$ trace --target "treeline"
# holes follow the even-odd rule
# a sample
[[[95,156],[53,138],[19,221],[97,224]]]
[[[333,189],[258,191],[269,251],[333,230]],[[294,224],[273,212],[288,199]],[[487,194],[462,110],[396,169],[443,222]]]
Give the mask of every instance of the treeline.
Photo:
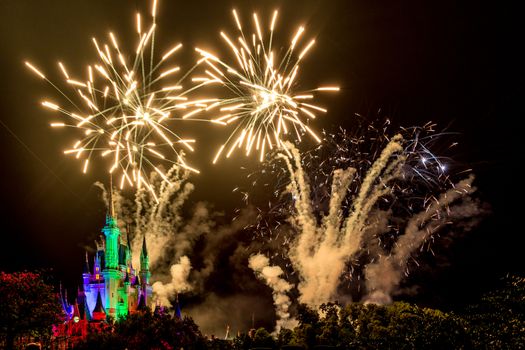
[[[131,315],[125,320],[108,324],[106,332],[94,334],[75,344],[74,349],[124,349],[245,350],[257,348],[276,349],[384,349],[525,349],[525,278],[513,276],[506,279],[503,287],[482,297],[479,301],[455,313],[426,308],[403,302],[397,302],[385,306],[357,303],[341,306],[334,303],[324,304],[318,311],[303,305],[298,306],[296,316],[298,324],[294,329],[283,329],[276,335],[263,328],[236,335],[233,339],[225,340],[205,337],[190,317],[180,319],[169,313],[154,313],[147,311]],[[39,337],[45,348],[51,339],[51,326],[60,322],[63,318],[56,294],[40,274],[23,272],[9,274],[0,272],[0,348],[12,349],[23,347],[25,337]]]
[[[304,305],[299,305],[297,316],[298,326],[291,330],[283,329],[274,336],[262,327],[228,340],[205,338],[190,317],[180,320],[168,314],[158,315],[149,313],[131,315],[127,320],[115,324],[112,332],[103,334],[93,335],[84,342],[77,345],[76,349],[176,349],[245,350],[257,348],[274,349],[417,349],[525,349],[525,278],[512,277],[507,280],[504,288],[486,295],[477,303],[456,314],[400,302],[385,306],[370,304],[353,303],[343,307],[333,303],[324,304],[319,310],[314,310]]]

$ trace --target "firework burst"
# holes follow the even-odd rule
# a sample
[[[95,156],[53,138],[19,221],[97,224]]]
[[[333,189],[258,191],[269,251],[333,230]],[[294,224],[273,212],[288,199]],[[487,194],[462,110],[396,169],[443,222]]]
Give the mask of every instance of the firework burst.
[[[248,155],[254,151],[259,154],[259,159],[263,161],[266,150],[283,149],[289,153],[284,140],[294,137],[300,141],[302,134],[309,133],[317,142],[322,141],[308,125],[308,119],[315,119],[317,114],[328,112],[325,108],[319,106],[312,102],[315,92],[338,91],[338,86],[324,86],[301,92],[296,91],[299,69],[299,65],[315,43],[314,39],[304,45],[300,44],[305,28],[301,26],[294,35],[284,55],[280,58],[272,46],[274,30],[277,22],[278,12],[274,12],[268,27],[268,32],[265,32],[257,14],[253,14],[255,32],[246,36],[237,12],[233,9],[233,14],[239,33],[238,39],[234,39],[223,32],[219,33],[231,50],[236,64],[229,64],[207,51],[196,48],[201,57],[198,64],[204,64],[206,68],[203,75],[191,79],[201,85],[220,84],[230,92],[230,97],[213,99],[205,106],[200,109],[204,111],[213,110],[218,111],[218,116],[213,118],[212,122],[225,125],[236,123],[236,127],[227,140],[219,149],[214,158],[214,164],[224,152],[228,158],[236,148],[241,149]]]
[[[124,187],[126,183],[132,186],[145,186],[155,195],[154,191],[147,179],[149,170],[157,172],[164,180],[168,181],[167,176],[159,167],[163,165],[182,167],[195,172],[199,171],[187,165],[179,146],[183,146],[191,152],[195,149],[191,146],[196,140],[180,138],[166,123],[178,119],[172,114],[176,111],[191,108],[192,104],[181,105],[173,101],[182,101],[187,103],[188,99],[180,84],[184,77],[175,82],[173,78],[180,68],[170,62],[172,57],[183,45],[178,44],[166,51],[159,60],[155,59],[155,42],[157,1],[153,0],[151,12],[152,24],[147,28],[139,12],[136,16],[137,43],[133,55],[126,56],[119,44],[116,36],[110,31],[108,43],[100,43],[95,38],[91,39],[98,54],[98,62],[87,67],[87,79],[74,79],[61,61],[57,64],[65,79],[65,84],[75,92],[70,96],[64,92],[48,79],[42,72],[29,62],[25,62],[26,66],[60,92],[67,101],[69,107],[63,107],[56,103],[46,100],[42,102],[43,106],[61,114],[64,120],[51,123],[51,127],[71,127],[81,135],[65,153],[83,161],[83,173],[87,172],[94,154],[110,159],[109,172],[114,173],[120,172],[120,188]]]

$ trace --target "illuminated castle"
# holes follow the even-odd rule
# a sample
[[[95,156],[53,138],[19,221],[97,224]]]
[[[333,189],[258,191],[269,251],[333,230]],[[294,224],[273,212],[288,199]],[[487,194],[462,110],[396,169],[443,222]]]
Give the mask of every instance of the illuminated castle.
[[[135,269],[132,264],[131,249],[127,231],[124,239],[118,227],[110,193],[110,203],[105,224],[102,230],[103,236],[101,242],[97,242],[97,251],[93,259],[93,265],[91,269],[87,252],[83,272],[83,288],[79,289],[75,304],[71,306],[63,297],[63,305],[69,320],[103,321],[110,315],[113,319],[121,319],[138,310],[150,308],[152,300],[152,288],[150,282],[149,260],[145,237],[142,244],[139,270]]]

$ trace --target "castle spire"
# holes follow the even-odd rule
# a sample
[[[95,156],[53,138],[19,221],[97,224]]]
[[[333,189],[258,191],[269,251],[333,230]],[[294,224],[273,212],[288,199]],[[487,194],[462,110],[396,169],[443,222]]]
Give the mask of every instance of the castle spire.
[[[85,255],[85,260],[83,269],[83,273],[85,274],[89,274],[90,272],[89,262],[88,259],[88,254],[86,250]]]
[[[140,256],[140,274],[141,280],[144,285],[148,285],[151,274],[149,270],[149,258],[146,243],[146,238],[144,234],[142,248]]]
[[[146,244],[146,240],[145,233],[143,237],[143,241],[141,255],[142,256],[147,258],[148,256],[147,248]]]
[[[113,199],[113,188],[112,177],[112,173],[110,173],[110,177],[109,192],[108,197],[109,195],[108,202],[108,216],[115,218],[114,204]]]

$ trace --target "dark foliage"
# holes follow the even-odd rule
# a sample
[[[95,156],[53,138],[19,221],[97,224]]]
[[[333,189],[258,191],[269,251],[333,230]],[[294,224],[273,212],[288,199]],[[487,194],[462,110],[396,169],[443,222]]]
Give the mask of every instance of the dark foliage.
[[[18,336],[30,336],[46,338],[50,336],[52,325],[61,321],[64,316],[60,305],[58,296],[54,291],[53,287],[45,282],[43,274],[30,272],[18,272],[10,273],[0,272],[0,334],[4,339],[2,341],[7,349],[12,349]]]
[[[475,348],[500,349],[525,349],[525,278],[516,276],[510,276],[505,278],[503,287],[487,294],[482,297],[479,303],[469,306],[465,311],[463,316],[469,323],[468,331]]]
[[[207,345],[205,340],[197,326],[191,318],[187,317],[181,320],[168,314],[156,315],[148,311],[131,315],[125,320],[115,323],[111,332],[90,335],[85,341],[77,344],[75,349],[127,349],[131,350],[138,349],[205,349]],[[225,347],[211,347],[214,349],[222,349]]]

